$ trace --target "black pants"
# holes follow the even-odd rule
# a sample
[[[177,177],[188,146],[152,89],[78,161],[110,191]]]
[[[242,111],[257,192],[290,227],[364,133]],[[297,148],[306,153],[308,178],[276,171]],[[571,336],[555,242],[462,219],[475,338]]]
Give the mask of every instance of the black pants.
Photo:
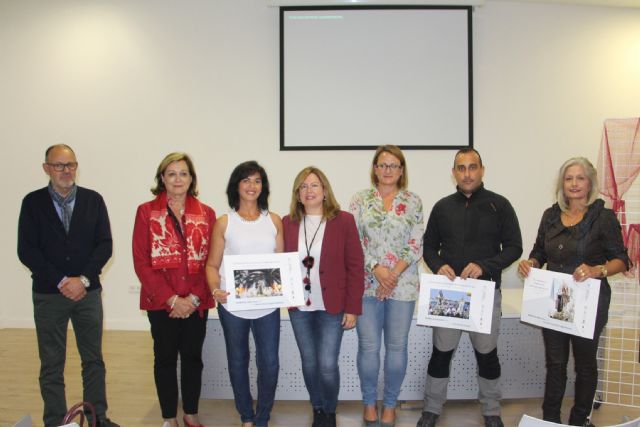
[[[570,349],[570,344],[573,349],[576,376],[574,405],[571,410],[568,425],[583,426],[590,414],[597,386],[598,374],[596,357],[600,335],[608,319],[608,311],[611,293],[609,286],[601,286],[593,340],[547,329],[542,330],[545,347],[546,371],[545,393],[542,407],[544,420],[553,422],[561,423],[561,406],[566,386],[567,374],[567,366]]]
[[[178,394],[177,365],[178,354],[180,355],[181,375],[181,387],[183,406],[184,414],[197,414],[201,388],[203,363],[202,358],[202,349],[205,336],[208,311],[204,311],[203,317],[196,311],[188,319],[171,319],[165,310],[148,311],[148,316],[154,341],[154,376],[163,418],[168,419],[177,417]]]

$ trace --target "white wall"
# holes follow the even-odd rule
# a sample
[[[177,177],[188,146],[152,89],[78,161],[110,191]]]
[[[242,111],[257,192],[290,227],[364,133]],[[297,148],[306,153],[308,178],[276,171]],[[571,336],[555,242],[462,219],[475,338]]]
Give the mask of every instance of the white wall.
[[[80,164],[78,184],[96,189],[104,195],[110,212],[115,245],[114,256],[103,273],[106,328],[115,329],[147,328],[146,319],[138,310],[137,282],[130,257],[130,239],[136,205],[151,198],[149,190],[157,163],[169,151],[184,150],[195,157],[202,198],[220,213],[226,212],[224,189],[231,169],[242,160],[255,159],[264,164],[272,182],[272,209],[283,214],[287,210],[292,180],[299,169],[311,163],[323,168],[331,180],[338,198],[345,208],[352,193],[366,186],[371,152],[280,152],[278,136],[278,10],[266,7],[264,0],[116,1],[72,1],[0,0],[0,138],[5,156],[0,175],[5,190],[0,225],[3,237],[0,248],[4,277],[0,302],[0,327],[33,327],[29,274],[16,257],[16,226],[21,200],[26,193],[47,183],[41,167],[44,149],[50,144],[64,142],[75,148]],[[475,146],[481,151],[486,167],[486,186],[510,198],[519,215],[526,251],[530,250],[542,210],[551,204],[554,173],[563,160],[577,154],[597,159],[603,119],[640,115],[640,9],[500,2],[489,1],[474,11]],[[427,216],[434,201],[454,190],[450,174],[453,151],[411,151],[407,153],[411,188],[422,196]],[[506,273],[505,286],[521,286],[513,267]],[[374,141],[399,144],[403,141]]]

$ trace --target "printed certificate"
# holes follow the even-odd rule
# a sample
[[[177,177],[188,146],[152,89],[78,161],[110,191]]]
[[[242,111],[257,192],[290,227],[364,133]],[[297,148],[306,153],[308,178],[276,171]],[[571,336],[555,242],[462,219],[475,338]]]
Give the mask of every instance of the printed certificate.
[[[538,326],[587,338],[593,338],[594,329],[600,288],[600,281],[595,279],[588,279],[583,282],[575,282],[572,276],[567,274],[532,268],[524,284],[521,318],[522,321]]]
[[[473,279],[462,279],[457,276],[453,282],[443,275],[421,274],[420,279],[420,292],[419,296],[417,324],[456,329],[490,334],[491,327],[495,286],[495,282]]]
[[[249,310],[298,306],[304,305],[304,297],[299,255],[296,251],[291,253],[280,253],[245,255],[227,255],[223,257],[226,287],[229,294],[227,298],[227,307],[228,311]]]

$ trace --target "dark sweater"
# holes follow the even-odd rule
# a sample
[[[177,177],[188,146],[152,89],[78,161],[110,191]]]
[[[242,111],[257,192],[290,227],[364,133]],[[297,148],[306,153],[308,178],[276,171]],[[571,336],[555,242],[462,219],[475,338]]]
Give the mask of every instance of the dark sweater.
[[[59,293],[57,286],[63,277],[86,276],[91,282],[89,291],[101,288],[99,276],[103,267],[112,255],[112,240],[109,220],[105,204],[99,193],[88,189],[78,187],[68,235],[56,210],[48,189],[45,187],[28,194],[23,200],[18,224],[18,255],[20,260],[32,273],[32,290],[37,293]]]
[[[519,258],[522,252],[522,240],[518,220],[513,208],[507,199],[480,186],[469,198],[459,191],[438,201],[432,209],[424,236],[423,258],[431,270],[435,273],[445,264],[450,265],[458,276],[471,261],[482,268],[484,274],[478,279],[495,281],[497,290],[501,286],[501,271]]]

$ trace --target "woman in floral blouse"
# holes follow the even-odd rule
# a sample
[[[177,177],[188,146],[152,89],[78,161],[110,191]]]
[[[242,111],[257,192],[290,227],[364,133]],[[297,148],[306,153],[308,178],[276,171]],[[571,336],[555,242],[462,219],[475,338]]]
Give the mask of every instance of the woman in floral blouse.
[[[417,264],[422,254],[423,215],[421,198],[407,189],[408,177],[404,155],[398,147],[391,145],[383,145],[376,150],[371,167],[371,188],[359,192],[351,199],[350,210],[355,217],[365,257],[365,291],[363,301],[363,311],[357,322],[359,342],[357,361],[364,406],[364,425],[388,427],[395,425],[397,399],[406,372],[408,335],[418,294],[419,277]],[[379,418],[376,403],[382,331],[385,345],[383,409]]]

